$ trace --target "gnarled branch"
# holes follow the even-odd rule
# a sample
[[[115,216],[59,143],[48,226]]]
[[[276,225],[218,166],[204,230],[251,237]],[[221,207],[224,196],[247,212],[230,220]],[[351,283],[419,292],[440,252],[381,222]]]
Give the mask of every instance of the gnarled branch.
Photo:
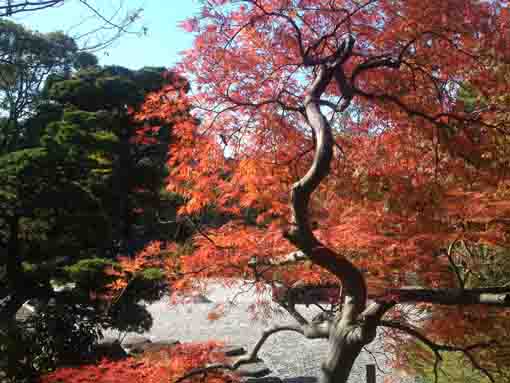
[[[230,364],[226,363],[219,363],[213,364],[200,368],[194,369],[174,381],[174,383],[179,383],[196,375],[203,374],[211,371],[224,370],[232,371],[233,372],[243,365],[258,362],[258,354],[260,350],[269,337],[274,334],[279,332],[286,331],[296,332],[301,334],[310,339],[319,338],[327,338],[329,331],[324,331],[324,328],[320,326],[301,326],[297,325],[293,326],[289,325],[290,326],[277,326],[264,331],[262,335],[248,356],[237,359],[234,363]]]
[[[315,156],[312,165],[306,174],[297,182],[293,185],[290,198],[292,215],[291,220],[292,227],[285,236],[315,263],[336,275],[342,282],[345,300],[342,315],[345,324],[354,322],[364,309],[366,304],[366,285],[362,274],[349,260],[322,245],[313,234],[308,218],[309,214],[308,207],[311,195],[325,177],[329,174],[333,151],[334,140],[331,128],[320,109],[320,98],[334,78],[336,72],[340,71],[342,65],[349,57],[353,42],[352,38],[346,46],[351,47],[340,52],[332,65],[320,65],[317,71],[316,77],[309,89],[304,101],[307,120],[314,132],[316,140]]]
[[[452,289],[428,289],[415,287],[396,289],[388,289],[387,294],[393,297],[393,300],[399,303],[429,303],[443,305],[451,305],[460,306],[481,304],[484,305],[504,307],[510,307],[510,286],[503,286],[501,287],[465,289],[450,288]]]

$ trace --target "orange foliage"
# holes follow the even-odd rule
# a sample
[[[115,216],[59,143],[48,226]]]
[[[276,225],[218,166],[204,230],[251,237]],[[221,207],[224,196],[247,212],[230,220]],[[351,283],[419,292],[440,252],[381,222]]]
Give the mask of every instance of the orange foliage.
[[[381,1],[361,7],[355,1],[338,1],[328,4],[352,12],[349,22],[338,24],[346,14],[319,10],[317,1],[289,1],[261,0],[235,3],[227,1],[206,3],[200,16],[182,23],[185,29],[197,32],[194,48],[187,52],[180,67],[194,82],[197,92],[179,104],[183,110],[193,105],[202,124],[188,117],[175,128],[178,137],[171,149],[169,188],[187,197],[180,214],[199,213],[206,205],[238,218],[219,228],[208,229],[207,237],[197,233],[194,243],[197,251],[178,262],[186,278],[252,276],[248,262],[254,254],[261,260],[277,259],[293,250],[280,233],[288,224],[289,187],[305,173],[312,161],[314,141],[300,110],[306,90],[315,73],[303,63],[298,36],[305,47],[327,35],[311,54],[318,58],[331,54],[336,43],[349,33],[356,36],[355,53],[344,65],[346,76],[356,76],[354,84],[360,92],[352,101],[352,112],[332,120],[338,147],[330,177],[316,191],[310,204],[318,238],[351,257],[355,264],[367,271],[368,283],[376,288],[405,284],[405,273],[416,272],[421,282],[432,287],[450,286],[454,281],[444,257],[438,257],[436,252],[458,238],[471,242],[507,246],[510,203],[500,192],[508,182],[508,165],[491,163],[489,138],[501,133],[489,127],[495,112],[490,108],[471,116],[457,97],[453,85],[463,82],[476,84],[482,93],[496,84],[492,61],[509,54],[509,45],[499,32],[508,30],[508,13],[498,2],[458,1]],[[292,280],[323,281],[331,278],[318,268],[306,266],[263,275],[266,280],[288,282]],[[357,72],[361,63],[380,56],[394,57],[401,51],[406,61],[398,68],[378,67]],[[172,116],[174,111],[161,109],[157,101],[146,104],[145,113]],[[325,98],[332,102],[341,95],[336,87],[330,86]],[[299,37],[290,19],[299,21]]]
[[[132,257],[126,256],[118,256],[116,267],[107,269],[106,273],[114,278],[113,282],[112,282],[106,286],[107,292],[103,297],[112,300],[119,298],[132,280],[136,277],[136,274],[146,269],[154,267],[163,268],[165,265],[161,258],[164,251],[171,251],[159,241],[152,241],[145,248]],[[166,250],[162,250],[164,246]]]
[[[187,199],[178,214],[199,214],[206,206],[230,217],[228,224],[202,229],[194,238],[194,254],[185,254],[173,265],[181,271],[175,289],[191,289],[203,278],[257,278],[268,283],[327,283],[333,276],[308,263],[282,268],[264,267],[294,250],[281,233],[289,224],[289,188],[306,173],[312,162],[315,139],[303,114],[306,91],[316,76],[317,66],[304,62],[305,53],[310,61],[323,59],[339,48],[340,42],[354,35],[353,55],[341,66],[354,94],[348,111],[336,114],[327,108],[348,98],[333,82],[324,93],[324,112],[330,120],[336,143],[330,176],[317,189],[310,200],[311,217],[317,237],[365,271],[370,294],[407,284],[410,274],[424,287],[454,287],[455,277],[442,250],[457,239],[475,245],[510,246],[509,153],[508,103],[497,97],[510,93],[510,81],[495,68],[510,57],[510,14],[503,1],[447,0],[367,1],[269,0],[217,1],[204,2],[201,14],[183,23],[183,28],[196,33],[194,47],[186,53],[179,69],[193,81],[196,92],[186,99],[179,88],[169,88],[147,101],[142,115],[173,119],[176,111],[183,112],[175,127],[176,139],[171,148],[169,187]],[[471,84],[479,95],[475,110],[470,110],[458,96],[461,88]],[[446,335],[453,329],[447,324],[435,327],[439,335]],[[257,275],[249,263],[254,255],[261,266]],[[197,121],[186,113],[194,105]],[[164,96],[176,101],[161,105]],[[384,58],[389,65],[374,65]]]
[[[210,363],[225,361],[224,354],[216,350],[223,344],[215,342],[210,342],[199,344],[185,344],[174,346],[162,351],[147,353],[138,358],[130,358],[119,360],[110,360],[104,359],[97,364],[74,367],[59,368],[55,372],[42,376],[41,383],[106,383],[135,382],[158,383],[171,381],[181,377],[184,373],[196,368],[203,367]],[[228,381],[233,382],[237,378],[220,372],[212,372],[207,374],[205,382],[210,383],[218,383]],[[193,382],[203,382],[203,376],[198,375],[188,381]]]

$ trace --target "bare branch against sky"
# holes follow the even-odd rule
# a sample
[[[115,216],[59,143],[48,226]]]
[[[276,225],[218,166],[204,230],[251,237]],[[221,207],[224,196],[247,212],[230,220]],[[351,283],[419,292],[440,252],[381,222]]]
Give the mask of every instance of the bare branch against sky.
[[[66,32],[77,41],[83,50],[96,51],[107,48],[120,37],[127,34],[145,34],[146,28],[138,24],[141,18],[143,10],[136,1],[114,0],[107,1],[101,0],[76,0],[72,1],[56,0],[0,0],[0,17],[31,16],[41,11],[48,12],[53,8],[72,6],[76,9],[76,23]]]

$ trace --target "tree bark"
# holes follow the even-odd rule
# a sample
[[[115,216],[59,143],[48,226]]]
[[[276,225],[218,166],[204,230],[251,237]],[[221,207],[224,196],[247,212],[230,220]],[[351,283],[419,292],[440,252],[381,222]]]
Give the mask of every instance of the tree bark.
[[[451,305],[460,306],[481,304],[491,306],[510,307],[510,286],[502,287],[470,289],[456,289],[458,288],[444,289],[406,288],[396,289],[390,289],[387,294],[394,295],[396,300],[400,303],[429,303],[443,305]]]
[[[308,204],[312,193],[329,173],[333,152],[334,139],[331,128],[320,109],[320,98],[326,88],[335,77],[335,72],[341,69],[341,64],[345,61],[345,57],[339,57],[334,60],[335,64],[329,66],[321,65],[305,100],[305,108],[307,120],[314,132],[316,139],[315,156],[312,165],[307,173],[292,188],[291,195],[292,227],[286,235],[288,239],[302,251],[312,261],[337,276],[342,284],[343,305],[340,313],[338,313],[329,327],[329,345],[327,357],[322,367],[321,383],[346,383],[354,363],[364,346],[372,341],[375,337],[377,324],[377,320],[370,320],[360,321],[359,318],[365,309],[367,300],[367,290],[364,278],[360,270],[342,255],[336,253],[322,244],[314,235],[309,224]],[[377,310],[370,315],[382,315],[382,310]]]
[[[322,364],[322,375],[320,381],[322,383],[330,383],[347,382],[349,376],[355,361],[362,349],[363,343],[350,340],[348,329],[342,329],[342,333],[330,338],[329,343],[329,347],[326,361]]]

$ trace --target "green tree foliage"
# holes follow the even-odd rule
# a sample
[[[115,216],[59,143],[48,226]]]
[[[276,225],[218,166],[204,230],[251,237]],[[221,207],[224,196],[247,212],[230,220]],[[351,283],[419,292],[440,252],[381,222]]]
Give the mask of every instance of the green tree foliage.
[[[416,383],[435,383],[437,374],[438,378],[443,378],[452,383],[488,383],[491,381],[479,371],[473,369],[471,362],[458,353],[443,353],[441,364],[434,368],[434,363],[430,362],[434,358],[429,349],[419,343],[415,343],[407,349],[408,354],[409,363],[412,368]]]
[[[147,95],[175,81],[178,77],[161,68],[146,68],[136,71],[120,67],[99,67],[94,56],[77,52],[74,42],[61,34],[38,35],[12,23],[1,21],[0,26],[9,31],[11,38],[2,33],[0,40],[0,93],[4,118],[0,121],[2,145],[0,149],[0,307],[2,336],[6,338],[10,357],[9,374],[21,382],[19,374],[32,369],[45,369],[62,360],[63,354],[86,352],[101,326],[114,327],[122,331],[144,331],[152,325],[152,319],[141,302],[159,298],[162,290],[163,273],[157,269],[143,270],[132,277],[126,289],[113,305],[106,305],[97,298],[116,277],[110,272],[117,267],[115,259],[118,254],[133,254],[155,235],[159,210],[170,203],[162,191],[167,172],[166,165],[172,127],[156,119],[139,121],[136,115]],[[23,303],[34,298],[40,302],[36,330],[20,332],[14,317]],[[73,349],[67,340],[50,339],[50,333],[56,328],[49,324],[56,317],[75,318],[76,326],[62,327],[59,336],[69,330],[69,339],[82,339],[83,348]],[[54,284],[73,283],[73,292],[59,293],[54,291]],[[27,353],[35,354],[34,347],[45,350],[40,359],[27,358]],[[55,313],[48,304],[52,300],[62,312]],[[40,79],[33,83],[25,83],[27,76]],[[20,43],[26,38],[34,43]]]
[[[161,194],[167,174],[166,163],[171,129],[161,121],[138,122],[135,116],[146,95],[161,88],[174,79],[162,68],[144,68],[138,71],[132,71],[125,68],[112,66],[103,68],[95,67],[80,71],[69,78],[52,78],[48,85],[48,92],[50,99],[66,106],[67,121],[85,127],[96,140],[96,151],[89,155],[101,165],[94,170],[95,180],[98,191],[103,197],[104,206],[111,220],[111,232],[115,250],[130,251],[129,240],[141,233],[135,233],[135,226],[140,223],[137,215],[152,215],[155,220],[155,212],[160,208],[163,201]]]
[[[60,32],[55,32],[44,34],[31,31],[18,24],[5,20],[0,20],[0,107],[3,112],[3,118],[0,124],[0,153],[6,153],[24,145],[25,133],[22,122],[33,114],[41,100],[41,90],[48,76],[56,74],[64,75],[72,70],[75,64],[84,65],[87,61],[83,54],[78,54],[78,47],[73,39]]]

